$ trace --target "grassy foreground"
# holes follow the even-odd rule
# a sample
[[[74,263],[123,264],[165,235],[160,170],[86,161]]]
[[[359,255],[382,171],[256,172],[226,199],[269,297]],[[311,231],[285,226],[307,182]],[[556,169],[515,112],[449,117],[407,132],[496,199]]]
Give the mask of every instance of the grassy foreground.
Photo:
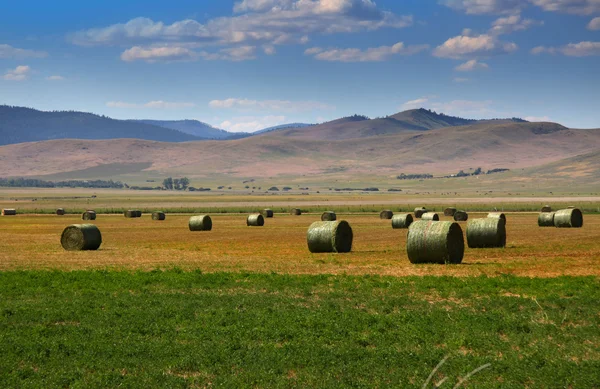
[[[433,376],[428,387],[445,379],[444,387],[452,387],[473,370],[483,367],[460,387],[485,388],[559,387],[586,388],[600,387],[600,316],[598,312],[600,281],[597,277],[520,278],[510,276],[465,278],[443,277],[406,277],[251,274],[185,272],[172,270],[147,272],[107,271],[30,271],[0,272],[0,387],[219,387],[422,387],[437,364],[448,356],[446,361]]]

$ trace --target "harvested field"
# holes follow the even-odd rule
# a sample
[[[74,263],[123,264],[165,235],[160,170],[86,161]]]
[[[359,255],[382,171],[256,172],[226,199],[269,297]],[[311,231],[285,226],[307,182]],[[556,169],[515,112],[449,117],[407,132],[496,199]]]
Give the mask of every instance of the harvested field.
[[[225,271],[274,272],[296,274],[375,274],[399,276],[414,275],[439,275],[468,276],[512,274],[522,276],[554,277],[562,275],[600,275],[600,246],[597,239],[600,223],[600,215],[585,215],[585,226],[578,229],[540,229],[537,225],[537,213],[507,213],[511,221],[507,226],[508,241],[505,249],[466,250],[462,265],[410,265],[406,253],[406,230],[391,229],[389,220],[380,220],[378,214],[338,214],[339,218],[346,220],[352,225],[354,236],[352,252],[345,254],[310,254],[306,246],[306,230],[311,223],[320,219],[320,214],[313,213],[300,216],[278,215],[262,228],[246,228],[246,215],[212,215],[214,227],[210,234],[195,234],[188,231],[188,215],[171,215],[163,222],[157,223],[148,218],[141,218],[132,223],[120,215],[101,215],[94,223],[102,230],[103,242],[98,252],[65,252],[60,245],[60,235],[67,225],[80,223],[80,215],[67,215],[60,218],[49,215],[32,216],[24,215],[0,219],[0,270],[33,269],[149,269],[177,267],[188,270],[197,269],[207,272]],[[472,218],[485,217],[488,213],[471,213]],[[452,220],[448,216],[440,220]]]

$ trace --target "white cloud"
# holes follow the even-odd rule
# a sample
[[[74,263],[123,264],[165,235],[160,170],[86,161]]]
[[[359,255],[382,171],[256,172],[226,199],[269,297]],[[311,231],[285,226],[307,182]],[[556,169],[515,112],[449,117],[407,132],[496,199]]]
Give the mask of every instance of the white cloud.
[[[539,46],[532,49],[531,52],[533,54],[540,54],[544,53],[553,54],[563,54],[563,55],[576,57],[595,56],[600,55],[600,42],[583,41],[578,43],[570,43],[564,46],[558,47],[551,47]]]
[[[266,128],[279,125],[286,123],[286,116],[244,116],[242,117],[235,117],[220,123],[217,127],[232,132],[254,132]]]
[[[6,72],[3,77],[4,80],[13,81],[22,81],[27,80],[31,72],[31,68],[29,66],[25,65],[21,65],[14,68],[16,69],[11,69]]]
[[[163,109],[172,109],[191,108],[195,106],[195,103],[185,102],[169,102],[160,100],[156,100],[141,104],[135,103],[131,103],[119,101],[111,101],[106,103],[106,106],[110,108],[140,108]]]
[[[593,31],[600,30],[600,17],[595,17],[597,18],[592,19],[587,26],[588,29]]]
[[[0,58],[4,59],[13,58],[17,59],[32,58],[45,58],[49,54],[43,51],[38,51],[16,48],[11,46],[7,44],[0,44]]]
[[[408,110],[406,109],[427,108],[432,109],[439,113],[443,113],[448,115],[457,116],[468,118],[481,118],[497,116],[498,113],[491,108],[493,102],[489,100],[482,101],[462,100],[454,100],[447,102],[443,102],[437,101],[437,96],[427,96],[414,100],[408,101],[401,106],[401,109]]]
[[[530,122],[549,122],[552,120],[547,116],[540,116],[542,117],[534,116],[528,116],[523,119]]]
[[[557,12],[584,15],[588,15],[600,12],[600,1],[596,0],[530,0],[533,4],[542,8],[543,10]]]
[[[440,3],[457,10],[462,11],[468,14],[514,14],[531,5],[537,6],[546,11],[585,15],[588,15],[600,12],[600,2],[597,0],[441,0]]]
[[[51,81],[60,81],[65,80],[65,77],[58,75],[54,75],[46,77],[46,80]]]
[[[459,59],[469,56],[482,56],[513,52],[518,48],[516,44],[511,42],[502,42],[495,36],[487,34],[482,34],[477,36],[460,35],[449,39],[441,45],[434,49],[433,55],[438,57]]]
[[[351,62],[372,62],[383,61],[396,54],[403,55],[412,55],[424,50],[428,49],[428,45],[405,46],[403,42],[399,42],[391,46],[382,46],[374,48],[369,48],[362,50],[357,48],[335,49],[329,49],[327,50],[317,47],[310,48],[304,51],[306,55],[314,55],[314,59],[328,61]]]
[[[229,98],[224,100],[213,100],[209,102],[209,107],[217,109],[230,109],[262,111],[293,112],[297,112],[319,110],[332,110],[336,108],[327,104],[311,101],[268,100],[257,100],[234,98]]]
[[[401,107],[402,110],[406,110],[415,109],[423,107],[429,102],[430,98],[428,97],[422,97],[417,99],[408,101],[404,103]]]
[[[263,47],[263,52],[268,55],[274,55],[276,52],[276,50],[274,46],[270,45],[267,45]]]
[[[523,19],[520,14],[516,14],[506,17],[502,17],[493,22],[492,27],[489,32],[492,35],[498,35],[507,34],[518,31],[522,31],[527,29],[533,26],[541,25],[545,24],[541,21],[537,21],[532,19]]]
[[[191,50],[181,47],[156,47],[144,48],[139,46],[135,46],[121,53],[121,58],[123,61],[130,62],[138,60],[143,60],[148,62],[165,61],[182,61],[195,59],[198,55]]]
[[[466,62],[461,64],[456,67],[455,68],[456,71],[460,71],[465,72],[479,70],[484,69],[488,69],[489,65],[483,62],[482,62],[475,60],[470,60]]]

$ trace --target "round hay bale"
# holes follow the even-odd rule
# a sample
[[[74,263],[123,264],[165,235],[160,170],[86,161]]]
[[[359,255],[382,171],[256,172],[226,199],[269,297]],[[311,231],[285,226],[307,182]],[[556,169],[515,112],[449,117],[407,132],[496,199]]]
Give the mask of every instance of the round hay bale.
[[[392,228],[395,229],[407,229],[412,224],[414,219],[413,218],[412,214],[397,214],[392,217]]]
[[[489,214],[488,212],[487,218],[493,218],[502,220],[505,224],[506,222],[506,217],[504,213],[498,212],[490,212]]]
[[[5,216],[13,216],[17,214],[16,209],[3,209],[2,211],[2,215]]]
[[[327,221],[315,222],[311,224],[307,232],[307,240],[308,248],[311,253],[331,253],[329,252],[343,253],[350,252],[351,250],[353,238],[353,232],[348,222],[341,220],[343,221]]]
[[[551,206],[547,205],[546,205],[542,207],[541,212],[545,213],[548,212],[552,212],[552,210]]]
[[[457,210],[457,209],[453,207],[449,207],[444,209],[444,216],[446,216],[453,217]]]
[[[538,219],[538,226],[541,227],[554,227],[554,221],[555,213],[553,212],[544,212],[539,214]]]
[[[58,208],[56,211],[56,215],[63,216],[61,215],[65,215],[65,210],[62,208]]]
[[[321,216],[321,221],[335,221],[337,217],[336,216],[335,212],[329,211],[325,211]]]
[[[74,224],[65,228],[61,236],[61,244],[64,249],[69,251],[92,250],[97,250],[100,246],[102,242],[102,237],[99,229],[94,224]]]
[[[166,216],[164,212],[160,211],[156,211],[152,213],[152,220],[162,221],[166,219]]]
[[[454,215],[453,217],[455,221],[467,221],[468,219],[468,215],[466,211],[458,210],[457,210]]]
[[[407,253],[410,262],[416,264],[420,263],[457,264],[461,263],[464,255],[464,240],[462,230],[459,224],[451,221],[416,221],[410,225],[407,240]]]
[[[124,216],[127,218],[136,218],[137,216],[137,211],[133,210],[128,210],[124,212]]]
[[[291,208],[290,214],[292,215],[294,215],[298,216],[302,214],[302,213],[301,209],[297,208],[293,208],[292,210]]]
[[[390,210],[384,210],[380,212],[380,219],[388,220],[392,219],[393,215],[393,212]]]
[[[429,221],[439,221],[439,216],[437,213],[433,212],[425,212],[421,217],[422,220]]]
[[[581,211],[576,208],[571,209],[565,209],[557,211],[554,216],[554,225],[559,228],[579,228],[583,226],[583,216]]]
[[[414,213],[416,218],[421,218],[423,214],[427,212],[426,208],[423,207],[419,207],[414,209]]]
[[[505,247],[506,243],[506,222],[499,218],[482,218],[480,219],[473,219],[468,221],[466,230],[467,242],[469,248],[492,248]]]
[[[212,219],[207,215],[200,215],[198,216],[191,216],[188,223],[190,231],[212,231]]]
[[[261,211],[260,210],[260,214],[265,218],[273,218],[274,214],[272,210],[270,209],[265,209]]]
[[[136,216],[134,217],[142,217],[142,211],[140,210],[135,210],[135,211]]]
[[[252,214],[247,216],[247,226],[264,226],[265,221],[263,215],[259,214]]]
[[[92,210],[88,210],[82,213],[82,220],[88,220],[86,221],[92,220],[96,220],[96,212]]]

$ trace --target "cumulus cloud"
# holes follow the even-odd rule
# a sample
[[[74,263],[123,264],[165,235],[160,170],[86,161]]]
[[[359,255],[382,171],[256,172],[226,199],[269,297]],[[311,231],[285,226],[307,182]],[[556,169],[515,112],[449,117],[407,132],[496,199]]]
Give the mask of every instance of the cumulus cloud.
[[[497,35],[508,34],[513,32],[525,30],[533,26],[543,25],[543,21],[538,21],[531,19],[524,19],[518,14],[514,15],[511,15],[507,17],[502,17],[498,19],[493,23],[492,27],[489,32],[492,35]]]
[[[437,96],[426,96],[414,100],[408,101],[401,106],[402,109],[406,109],[427,108],[432,109],[438,112],[450,115],[471,118],[481,118],[495,116],[499,114],[491,108],[493,103],[491,100],[480,101],[466,100],[454,100],[446,102],[437,101]],[[460,82],[464,82],[464,80],[459,81]]]
[[[440,0],[441,3],[451,8],[470,14],[514,14],[531,5],[537,6],[546,11],[585,15],[588,15],[600,12],[600,2],[597,0]]]
[[[430,97],[422,97],[417,99],[416,99],[405,102],[401,107],[402,110],[407,110],[420,108],[426,106],[430,99]]]
[[[223,121],[216,127],[232,132],[254,132],[266,128],[279,125],[286,123],[286,116],[244,116],[242,117],[236,117]]]
[[[65,80],[65,77],[58,75],[54,75],[46,77],[46,80],[51,81],[60,81]]]
[[[170,109],[191,108],[195,106],[195,103],[185,102],[171,102],[159,100],[158,100],[140,104],[136,103],[131,103],[119,101],[111,101],[106,103],[106,106],[110,108],[141,108],[164,109]]]
[[[486,63],[475,60],[470,60],[466,62],[461,64],[456,67],[455,68],[456,71],[460,71],[465,72],[484,69],[488,69],[489,65]]]
[[[29,66],[25,65],[21,65],[13,69],[8,70],[3,76],[4,81],[5,80],[12,81],[22,81],[27,80],[31,72],[31,68]]]
[[[4,59],[15,58],[13,59],[36,58],[45,58],[49,54],[43,51],[39,51],[17,48],[11,46],[7,44],[0,44],[0,58]]]
[[[332,110],[336,107],[323,103],[311,101],[268,100],[256,100],[236,98],[230,98],[222,100],[213,100],[208,103],[211,108],[222,109],[231,109],[261,111],[284,112],[296,112],[318,110]]]
[[[523,119],[530,122],[551,122],[552,120],[547,116],[528,116]]]
[[[546,11],[566,13],[572,14],[587,15],[600,12],[600,1],[596,0],[530,0],[530,2]]]
[[[368,48],[364,50],[354,48],[338,49],[338,48],[326,50],[318,47],[310,48],[305,51],[305,55],[313,55],[315,59],[326,61],[353,62],[374,62],[383,61],[396,54],[403,55],[412,55],[429,48],[429,45],[423,45],[405,46],[403,42],[399,42],[391,46],[382,46],[374,48]]]
[[[126,62],[131,62],[139,60],[143,60],[148,62],[165,61],[187,61],[197,59],[198,54],[189,49],[181,47],[154,47],[144,48],[139,46],[135,46],[125,51],[121,54],[121,59]]]
[[[576,57],[595,56],[600,55],[600,42],[583,41],[578,43],[570,43],[566,45],[558,47],[551,47],[539,46],[532,49],[531,52],[533,54],[541,54],[545,53],[552,54],[563,54],[563,55]]]
[[[512,42],[502,42],[495,36],[487,34],[483,34],[475,36],[465,35],[463,31],[463,34],[449,39],[441,45],[434,49],[433,55],[438,57],[447,58],[459,59],[470,56],[482,56],[513,52],[518,48],[516,44]]]
[[[593,19],[588,23],[587,28],[590,30],[597,31],[595,30],[600,30],[600,17],[597,17]]]

